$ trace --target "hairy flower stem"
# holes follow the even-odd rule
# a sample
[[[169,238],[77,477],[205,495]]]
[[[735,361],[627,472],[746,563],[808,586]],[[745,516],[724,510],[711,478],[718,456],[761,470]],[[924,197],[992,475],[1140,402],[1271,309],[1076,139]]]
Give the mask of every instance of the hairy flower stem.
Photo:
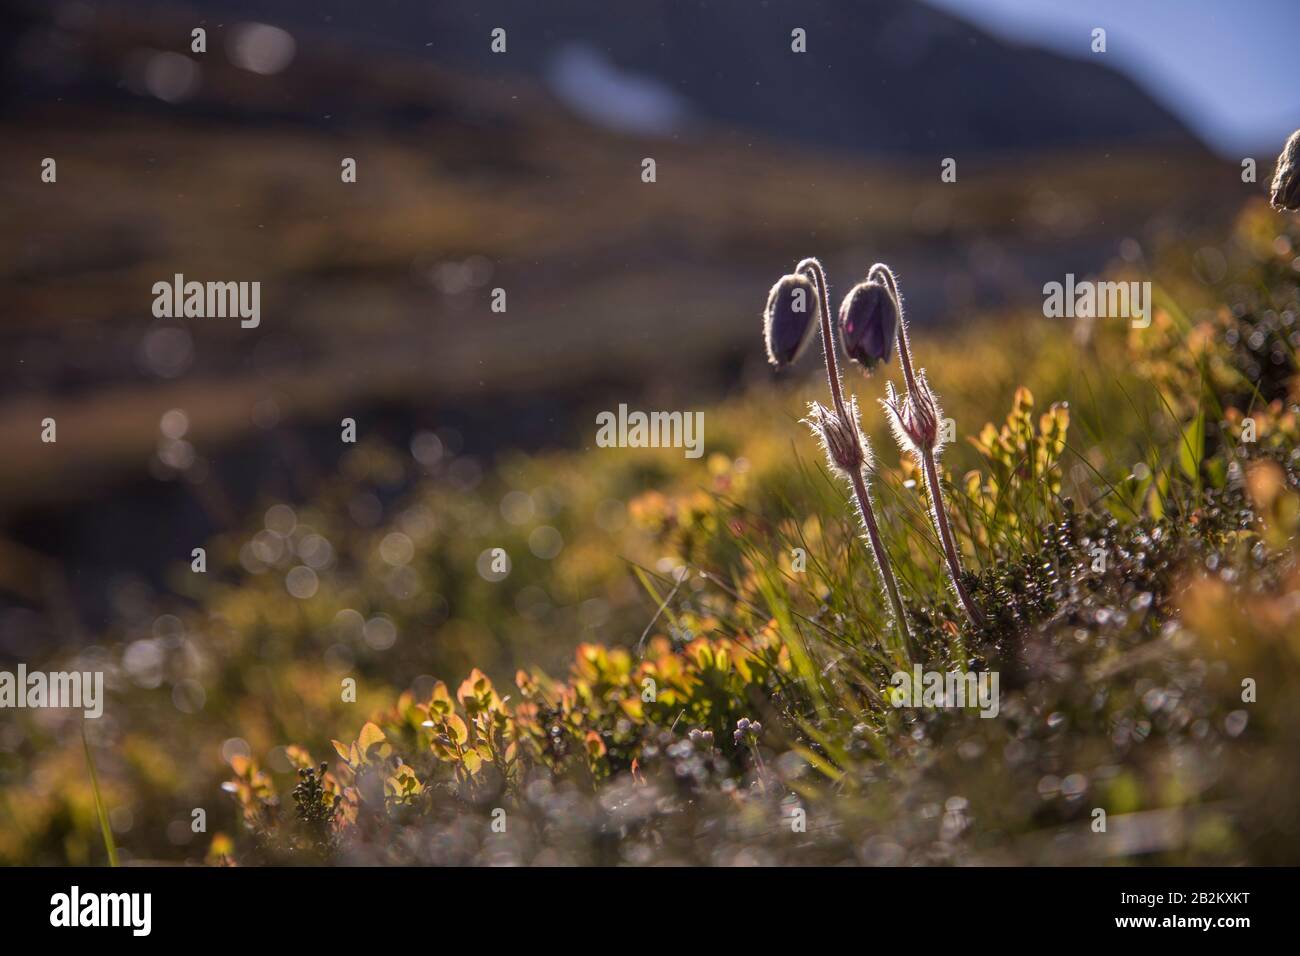
[[[902,644],[901,649],[908,660],[914,659],[911,636],[898,588],[881,539],[864,478],[861,472],[855,472],[850,478],[859,507],[860,516],[869,538],[873,552],[893,608],[894,616]]]
[[[879,572],[892,606],[895,624],[901,637],[903,652],[909,659],[913,658],[911,637],[903,604],[887,553],[880,535],[866,482],[861,470],[850,473],[850,481],[857,501],[859,514],[867,535]],[[831,321],[829,291],[824,271],[818,259],[808,258],[799,262],[795,272],[809,274],[816,285],[821,300],[820,317],[821,336],[828,381],[836,412],[843,421],[851,422],[854,439],[861,446],[861,440],[857,430],[857,419],[850,417],[844,402]]]
[[[954,588],[959,599],[975,626],[982,627],[985,622],[983,614],[975,603],[962,582],[962,569],[959,556],[946,514],[937,468],[932,455],[927,449],[922,451],[922,460],[931,499],[934,521],[939,535]]]
[[[931,449],[923,447],[918,450],[932,507],[932,517],[942,548],[954,590],[970,619],[978,628],[985,624],[984,615],[969,594],[962,581],[963,572],[958,551],[948,520],[936,463]],[[898,348],[905,381],[909,396],[917,392],[906,321],[902,313],[902,304],[892,272],[884,266],[878,265],[871,268],[869,279],[879,274],[885,280],[899,306]]]

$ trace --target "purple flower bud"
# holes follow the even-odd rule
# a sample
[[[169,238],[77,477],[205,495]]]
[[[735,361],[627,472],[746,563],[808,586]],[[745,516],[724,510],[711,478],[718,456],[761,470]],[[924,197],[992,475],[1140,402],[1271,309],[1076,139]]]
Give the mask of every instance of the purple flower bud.
[[[798,359],[812,337],[818,314],[817,291],[812,281],[803,275],[791,274],[781,278],[771,289],[764,313],[764,335],[769,362],[775,367],[780,368],[791,364]]]
[[[850,359],[862,365],[867,372],[871,371],[878,362],[888,362],[898,333],[899,319],[899,307],[891,291],[878,276],[854,286],[843,300],[838,314],[843,348]]]

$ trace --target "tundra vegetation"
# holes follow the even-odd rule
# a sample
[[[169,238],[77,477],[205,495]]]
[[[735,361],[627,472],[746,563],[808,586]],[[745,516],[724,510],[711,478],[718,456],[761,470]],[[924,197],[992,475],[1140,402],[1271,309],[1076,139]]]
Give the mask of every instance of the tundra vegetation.
[[[41,666],[107,672],[103,718],[85,722],[99,785],[90,788],[78,714],[16,712],[0,756],[0,861],[104,862],[96,805],[102,795],[121,858],[256,863],[1294,863],[1300,860],[1300,575],[1295,553],[1300,497],[1295,346],[1300,339],[1300,226],[1258,202],[1216,249],[1147,248],[1143,271],[1118,269],[1107,280],[1151,282],[1150,325],[1013,315],[910,318],[916,360],[896,393],[884,341],[850,336],[850,346],[879,364],[844,363],[843,390],[813,420],[849,417],[864,454],[830,462],[800,421],[828,381],[792,370],[708,410],[709,440],[701,460],[646,447],[501,456],[468,493],[449,480],[458,462],[364,440],[348,448],[337,475],[308,503],[267,502],[254,519],[208,542],[209,573],[177,569],[173,592],[133,603],[95,645]],[[921,672],[998,674],[998,708],[894,707],[891,675]],[[956,430],[939,457],[925,412],[932,384]],[[800,330],[767,343],[784,364],[807,344]],[[508,575],[479,574],[481,557],[497,547],[511,555]],[[870,316],[881,292],[863,288],[845,315]],[[821,296],[826,285],[808,270],[783,283]],[[864,513],[873,515],[875,541],[862,541]],[[895,587],[881,585],[883,554]]]

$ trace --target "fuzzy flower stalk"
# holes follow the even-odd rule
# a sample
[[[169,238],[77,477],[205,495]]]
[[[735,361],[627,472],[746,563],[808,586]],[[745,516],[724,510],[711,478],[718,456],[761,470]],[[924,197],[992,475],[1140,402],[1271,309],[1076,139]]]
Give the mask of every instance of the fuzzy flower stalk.
[[[924,369],[915,370],[896,280],[888,266],[876,263],[869,272],[867,280],[853,291],[864,290],[859,298],[865,301],[867,290],[879,290],[871,292],[871,304],[887,315],[883,323],[897,329],[899,355],[905,382],[905,393],[899,397],[891,382],[887,386],[887,397],[881,400],[889,419],[893,433],[901,449],[911,454],[923,472],[931,505],[931,519],[939,538],[953,589],[973,624],[982,627],[985,617],[964,586],[960,555],[948,520],[937,464],[937,457],[941,450],[939,426],[943,418],[938,399],[928,383]],[[845,301],[845,309],[851,311],[855,301],[854,292]],[[849,328],[848,317],[842,316],[842,327]]]
[[[770,363],[781,368],[798,359],[813,336],[815,328],[820,328],[823,354],[832,402],[830,408],[818,402],[811,403],[809,418],[805,420],[823,447],[832,470],[844,477],[852,488],[858,513],[892,610],[903,652],[911,657],[911,638],[905,612],[892,566],[880,535],[866,477],[873,464],[869,445],[861,430],[856,397],[844,398],[836,354],[835,335],[831,326],[829,292],[823,268],[816,258],[803,259],[792,273],[779,280],[770,291],[764,315],[764,333]]]

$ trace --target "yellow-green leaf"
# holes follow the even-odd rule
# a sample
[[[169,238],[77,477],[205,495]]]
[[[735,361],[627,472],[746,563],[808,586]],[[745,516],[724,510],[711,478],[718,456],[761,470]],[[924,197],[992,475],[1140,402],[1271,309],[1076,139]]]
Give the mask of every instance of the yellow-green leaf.
[[[382,730],[372,722],[367,722],[362,728],[357,741],[359,748],[366,757],[370,757],[373,749],[383,744],[386,738]]]

